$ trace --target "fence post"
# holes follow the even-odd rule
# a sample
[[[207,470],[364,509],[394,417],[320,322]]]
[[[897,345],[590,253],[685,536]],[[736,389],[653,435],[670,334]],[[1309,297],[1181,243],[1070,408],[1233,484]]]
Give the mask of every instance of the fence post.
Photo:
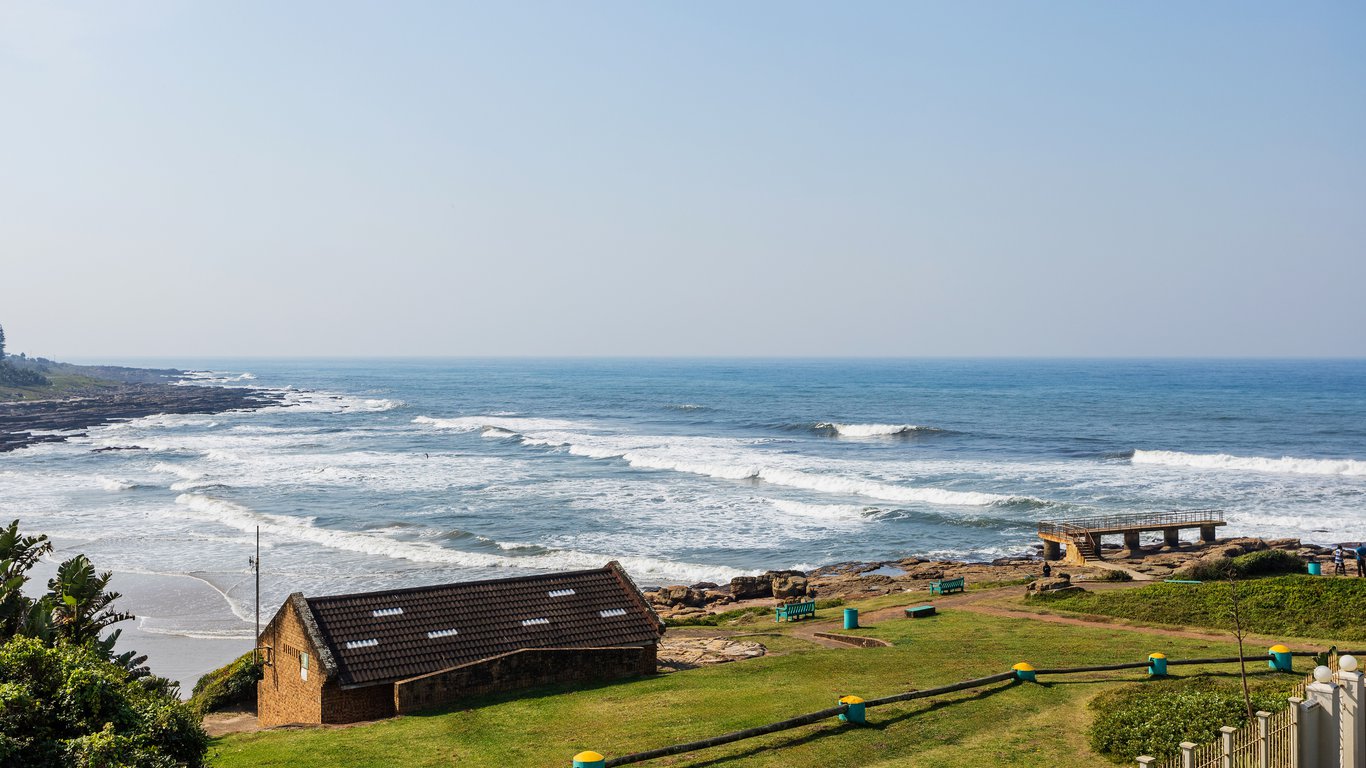
[[[1180,764],[1181,768],[1195,768],[1195,760],[1194,751],[1197,746],[1194,742],[1180,742]]]
[[[1137,757],[1138,768],[1146,768],[1153,765],[1157,762],[1156,758],[1149,756],[1141,756]]]
[[[1339,658],[1339,670],[1336,675],[1337,681],[1341,688],[1340,715],[1342,768],[1366,768],[1366,713],[1362,710],[1366,702],[1366,680],[1357,669],[1358,663],[1355,657],[1345,655]]]
[[[1229,726],[1221,726],[1220,731],[1221,757],[1220,762],[1221,768],[1234,768],[1233,757],[1234,744],[1233,738],[1238,729]]]
[[[1259,711],[1255,713],[1257,720],[1257,762],[1258,768],[1271,768],[1270,721],[1271,713],[1264,711]]]
[[[1292,748],[1293,768],[1318,768],[1318,754],[1316,734],[1318,717],[1321,713],[1317,702],[1304,700],[1297,697],[1290,697],[1292,725]]]
[[[1316,717],[1315,727],[1311,731],[1318,751],[1317,762],[1313,763],[1315,768],[1339,768],[1340,754],[1339,689],[1334,683],[1319,679],[1327,677],[1331,681],[1331,674],[1326,667],[1318,667],[1315,671],[1316,682],[1309,684],[1306,688],[1306,697],[1312,702],[1318,705],[1319,711]]]

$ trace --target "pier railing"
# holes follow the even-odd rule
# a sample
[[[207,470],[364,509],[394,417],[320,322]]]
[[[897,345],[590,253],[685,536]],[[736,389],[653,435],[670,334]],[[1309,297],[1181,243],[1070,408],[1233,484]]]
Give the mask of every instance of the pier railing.
[[[1194,526],[1204,524],[1221,524],[1225,522],[1223,512],[1219,510],[1193,510],[1159,513],[1144,513],[1077,518],[1055,521],[1042,521],[1038,523],[1038,533],[1062,536],[1074,536],[1083,535],[1090,531],[1124,529],[1156,529],[1177,526]]]

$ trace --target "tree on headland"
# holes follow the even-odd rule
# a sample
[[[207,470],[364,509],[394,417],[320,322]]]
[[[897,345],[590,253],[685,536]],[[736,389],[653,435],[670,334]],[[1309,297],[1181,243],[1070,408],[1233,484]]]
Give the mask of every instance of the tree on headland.
[[[15,365],[6,359],[4,330],[0,325],[0,386],[33,387],[45,386],[51,383],[47,378],[37,371]]]

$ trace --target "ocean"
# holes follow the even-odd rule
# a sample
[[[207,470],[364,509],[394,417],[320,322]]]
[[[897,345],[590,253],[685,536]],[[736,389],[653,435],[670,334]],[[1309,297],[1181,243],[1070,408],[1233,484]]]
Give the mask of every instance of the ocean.
[[[60,557],[83,551],[101,568],[123,573],[189,576],[212,588],[223,610],[142,609],[140,630],[189,637],[251,638],[254,584],[248,565],[259,525],[262,543],[262,603],[267,619],[288,593],[332,594],[622,563],[641,585],[725,580],[742,573],[911,556],[981,560],[1033,552],[1039,520],[1114,513],[1199,509],[1223,509],[1230,524],[1220,534],[1292,537],[1323,544],[1366,538],[1366,360],[454,360],[155,360],[142,363],[195,369],[200,383],[280,390],[286,404],[251,412],[143,418],[0,456],[0,515],[57,541]]]

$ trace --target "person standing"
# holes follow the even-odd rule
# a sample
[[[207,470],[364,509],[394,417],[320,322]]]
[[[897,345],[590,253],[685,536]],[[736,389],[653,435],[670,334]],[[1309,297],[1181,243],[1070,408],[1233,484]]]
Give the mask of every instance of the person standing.
[[[1366,542],[1360,542],[1355,550],[1357,558],[1357,567],[1358,577],[1366,577]]]
[[[1334,573],[1335,576],[1346,576],[1345,565],[1345,554],[1342,545],[1338,544],[1335,548],[1333,553]]]

